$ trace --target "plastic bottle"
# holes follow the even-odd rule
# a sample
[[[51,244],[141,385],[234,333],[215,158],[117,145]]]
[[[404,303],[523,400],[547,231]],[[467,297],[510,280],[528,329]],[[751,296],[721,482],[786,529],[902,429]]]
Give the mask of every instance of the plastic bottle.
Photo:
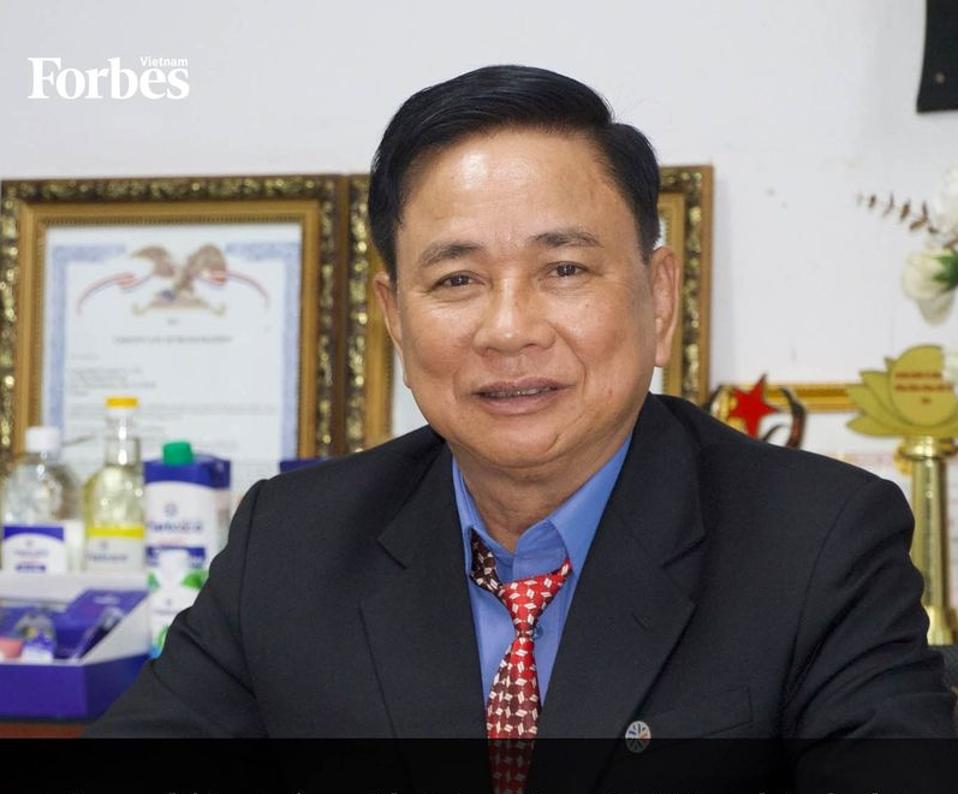
[[[138,406],[138,399],[131,397],[111,397],[106,400],[106,428],[104,448],[104,465],[85,483],[83,495],[83,514],[86,531],[86,546],[85,561],[87,570],[105,572],[143,570],[145,563],[144,553],[143,476],[139,439],[134,432],[133,419]]]
[[[3,488],[2,505],[3,570],[18,572],[57,573],[80,570],[84,538],[79,512],[79,487],[70,469],[60,460],[61,436],[58,427],[36,426],[27,428],[24,453],[19,455]]]
[[[23,661],[46,663],[53,662],[57,643],[55,626],[51,615],[41,608],[30,610],[13,628],[13,634],[23,639],[23,644],[19,658]]]

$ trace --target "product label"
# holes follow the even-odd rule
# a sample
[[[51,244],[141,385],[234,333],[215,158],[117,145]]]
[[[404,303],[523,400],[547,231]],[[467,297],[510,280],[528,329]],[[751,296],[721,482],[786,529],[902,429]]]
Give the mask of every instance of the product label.
[[[2,534],[2,567],[4,571],[22,573],[65,573],[68,569],[68,559],[65,529],[63,525],[38,525],[4,524]]]
[[[99,525],[87,527],[86,533],[87,539],[85,557],[87,569],[93,571],[141,570],[144,565],[144,547],[145,527],[141,524],[129,525]]]
[[[144,509],[146,520],[148,547],[156,549],[167,547],[189,548],[194,559],[196,550],[203,549],[201,565],[208,568],[211,560],[225,545],[229,514],[229,491],[225,489],[215,489],[192,483],[172,481],[147,482],[144,491]]]
[[[146,564],[148,569],[154,569],[159,567],[161,555],[165,552],[176,549],[182,550],[188,557],[190,569],[204,569],[208,561],[206,557],[207,551],[203,546],[180,546],[164,545],[160,546],[149,544],[146,547]]]
[[[159,567],[151,570],[148,578],[150,614],[149,618],[151,638],[151,657],[158,657],[162,649],[168,629],[179,612],[191,606],[207,577],[207,571],[200,569],[174,569],[170,566],[164,567],[162,558]],[[185,564],[188,558],[184,555],[179,561]]]
[[[145,529],[144,525],[100,525],[96,526],[88,527],[86,533],[88,538],[116,538],[142,540],[145,538]]]

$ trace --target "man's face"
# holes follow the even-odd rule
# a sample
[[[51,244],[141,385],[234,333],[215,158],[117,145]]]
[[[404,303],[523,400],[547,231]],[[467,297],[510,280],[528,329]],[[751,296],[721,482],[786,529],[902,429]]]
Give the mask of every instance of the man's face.
[[[381,277],[376,288],[403,365],[405,379],[426,419],[447,441],[460,460],[520,473],[555,464],[596,469],[627,437],[646,395],[654,366],[668,361],[676,295],[675,261],[668,249],[657,249],[649,263],[642,263],[635,218],[587,138],[532,130],[505,130],[468,138],[427,159],[413,178],[396,239],[398,284]]]

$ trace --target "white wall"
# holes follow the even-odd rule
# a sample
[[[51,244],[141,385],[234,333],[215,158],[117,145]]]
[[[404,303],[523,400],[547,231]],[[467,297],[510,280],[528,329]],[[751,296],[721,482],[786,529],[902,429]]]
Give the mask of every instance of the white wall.
[[[889,191],[918,198],[933,195],[947,166],[958,163],[958,112],[919,116],[914,111],[923,42],[923,0],[639,0],[594,2],[490,0],[468,3],[428,0],[406,2],[166,0],[160,4],[119,0],[0,1],[0,178],[340,171],[364,171],[390,113],[414,90],[481,64],[518,61],[565,71],[604,92],[623,119],[647,131],[665,164],[712,162],[717,172],[712,351],[713,380],[750,380],[766,369],[777,380],[843,380],[916,342],[958,342],[958,311],[939,329],[928,328],[899,290],[903,257],[922,242],[855,205],[858,191]],[[183,101],[29,100],[29,56],[61,56],[65,64],[89,69],[116,55],[134,65],[141,55],[189,58],[191,95]],[[409,395],[400,394],[396,409],[397,431],[419,421]]]

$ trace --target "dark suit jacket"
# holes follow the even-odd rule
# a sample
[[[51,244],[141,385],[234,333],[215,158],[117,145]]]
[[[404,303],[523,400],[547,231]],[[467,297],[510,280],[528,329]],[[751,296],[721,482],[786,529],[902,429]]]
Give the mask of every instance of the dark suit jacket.
[[[899,488],[864,471],[826,458],[752,441],[682,400],[649,396],[641,412],[630,450],[593,542],[570,609],[540,721],[539,737],[621,737],[631,720],[644,719],[655,737],[951,736],[953,698],[943,686],[941,660],[926,645],[921,579],[908,557],[913,518]],[[91,731],[93,735],[348,737],[484,737],[484,700],[452,482],[450,451],[441,438],[427,427],[365,452],[254,485],[236,514],[226,550],[217,557],[195,605],[175,620],[163,653]]]

